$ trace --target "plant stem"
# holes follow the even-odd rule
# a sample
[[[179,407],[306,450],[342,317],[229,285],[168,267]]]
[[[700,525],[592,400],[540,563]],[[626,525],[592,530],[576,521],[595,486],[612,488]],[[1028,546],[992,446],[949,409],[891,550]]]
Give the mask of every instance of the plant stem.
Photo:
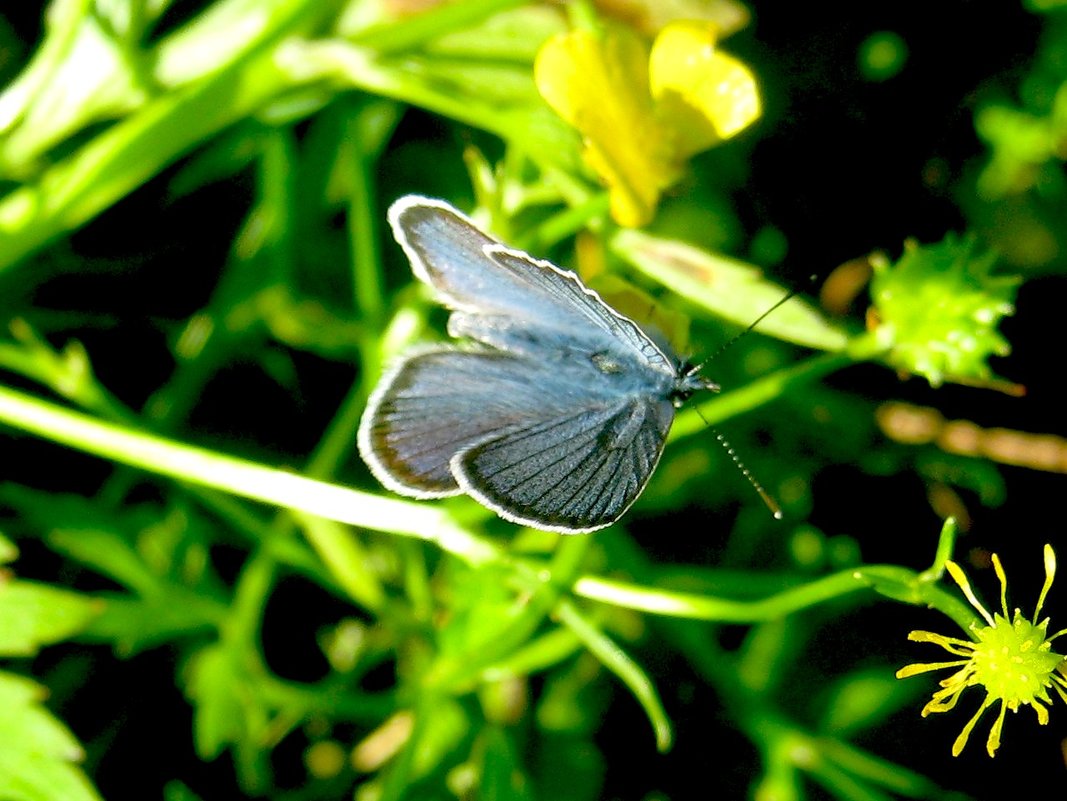
[[[478,537],[453,524],[444,511],[417,502],[401,501],[330,484],[170,440],[101,421],[88,416],[0,386],[0,421],[34,435],[127,465],[188,482],[364,528],[430,541],[465,561],[476,564],[502,559],[500,549],[489,541]]]

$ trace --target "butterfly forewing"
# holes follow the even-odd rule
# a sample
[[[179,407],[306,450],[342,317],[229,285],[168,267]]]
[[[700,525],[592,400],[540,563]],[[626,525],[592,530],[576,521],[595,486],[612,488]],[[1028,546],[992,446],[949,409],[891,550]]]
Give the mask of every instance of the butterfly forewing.
[[[584,341],[588,350],[621,348],[665,372],[672,372],[673,364],[636,325],[607,306],[596,294],[582,285],[575,274],[505,246],[479,232],[467,218],[445,204],[425,198],[406,197],[397,202],[389,213],[395,234],[412,261],[416,275],[436,289],[442,300],[458,311],[449,322],[449,332],[456,337],[467,336],[499,348],[523,348],[527,338],[507,335],[519,329],[527,333],[540,331],[542,341],[562,333]]]

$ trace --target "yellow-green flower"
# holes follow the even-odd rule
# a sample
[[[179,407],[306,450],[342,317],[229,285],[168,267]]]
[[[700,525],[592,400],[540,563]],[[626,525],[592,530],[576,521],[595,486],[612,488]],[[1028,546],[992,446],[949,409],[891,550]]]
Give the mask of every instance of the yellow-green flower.
[[[952,745],[952,755],[957,756],[962,752],[975,725],[985,710],[1000,701],[1000,709],[987,740],[987,751],[992,758],[999,746],[1006,711],[1016,712],[1020,706],[1027,705],[1034,709],[1040,725],[1048,723],[1049,688],[1067,703],[1067,663],[1064,656],[1051,651],[1051,641],[1065,633],[1067,629],[1047,637],[1049,618],[1037,622],[1055,573],[1055,554],[1048,543],[1044,547],[1045,579],[1032,619],[1026,619],[1017,607],[1012,618],[1008,613],[1006,577],[998,555],[991,556],[1001,587],[1001,613],[990,615],[975,595],[966,577],[957,564],[947,561],[946,567],[970,603],[981,615],[988,625],[971,627],[973,642],[924,631],[913,631],[908,635],[910,640],[937,644],[962,659],[945,662],[909,665],[898,671],[897,677],[902,678],[945,668],[960,668],[957,672],[940,682],[940,688],[922,710],[922,716],[952,710],[966,687],[981,685],[986,689],[986,698]]]
[[[760,115],[760,102],[753,74],[741,61],[717,49],[718,29],[709,23],[679,21],[668,24],[658,35],[651,49],[631,30],[615,26],[598,33],[582,29],[551,37],[539,51],[535,65],[535,78],[539,92],[557,113],[583,134],[586,161],[610,188],[612,217],[623,226],[637,227],[651,220],[662,192],[681,177],[687,158],[743,130]]]

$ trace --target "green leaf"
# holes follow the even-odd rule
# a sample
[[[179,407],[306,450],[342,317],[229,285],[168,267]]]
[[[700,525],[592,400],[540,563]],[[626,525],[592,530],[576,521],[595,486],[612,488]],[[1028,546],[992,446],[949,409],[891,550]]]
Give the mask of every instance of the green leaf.
[[[85,630],[86,638],[111,642],[122,656],[127,656],[181,637],[217,630],[227,611],[223,604],[172,585],[163,592],[141,599],[126,595],[106,596],[102,612]]]
[[[503,11],[486,17],[479,25],[457,29],[427,43],[426,50],[435,55],[467,60],[474,62],[495,60],[506,63],[532,65],[538,50],[549,36],[566,31],[565,20],[552,7],[536,5],[524,5],[517,8]]]
[[[653,729],[658,750],[663,754],[670,750],[673,740],[671,723],[663,706],[656,689],[647,673],[612,640],[590,621],[569,601],[561,601],[556,610],[559,620],[581,639],[590,652],[628,687],[643,708]]]
[[[43,688],[25,678],[8,673],[0,673],[0,744],[0,798],[4,801],[99,801],[100,797],[82,771],[73,764],[84,756],[81,746],[66,727],[38,702],[47,693]]]
[[[243,687],[233,651],[220,642],[201,649],[188,664],[187,695],[194,705],[194,737],[197,754],[203,759],[210,760],[218,756],[228,744],[236,744],[245,738],[247,730],[246,709],[242,699],[248,695],[247,689]]]
[[[572,660],[564,669],[551,672],[546,677],[536,708],[536,717],[539,727],[547,734],[592,737],[601,723],[610,703],[611,688],[602,681],[603,672],[591,654],[583,654],[580,658]],[[559,631],[577,639],[569,629],[562,627]]]
[[[44,492],[13,484],[0,488],[0,501],[13,506],[32,527],[46,533],[48,543],[56,550],[92,568],[123,586],[147,594],[157,587],[159,581],[129,542],[146,527],[159,524],[161,509],[153,506],[127,508],[120,512],[106,511],[99,503],[79,495]]]
[[[473,654],[479,654],[507,629],[524,610],[524,604],[508,586],[507,571],[501,568],[472,569],[460,564],[452,564],[449,573],[450,604],[448,618],[438,630],[437,639],[439,649],[444,656],[466,659]]]
[[[678,241],[660,238],[634,229],[620,229],[611,237],[610,246],[614,253],[647,276],[715,315],[745,328],[781,300],[787,292],[783,287],[763,277],[759,268],[720,254],[712,253]],[[794,297],[759,323],[757,331],[796,344],[828,351],[840,351],[845,347],[849,334],[844,328],[832,322],[800,297]]]
[[[38,583],[0,578],[0,656],[32,656],[44,645],[64,640],[84,630],[103,608],[101,602],[79,594]]]
[[[88,527],[76,529],[62,529],[52,532],[47,540],[55,550],[89,566],[127,588],[142,593],[151,593],[158,588],[159,579],[152,574],[134,549],[130,547],[126,539],[112,530]]]
[[[308,515],[295,514],[297,520],[309,542],[332,575],[353,600],[371,610],[379,610],[385,602],[385,594],[364,546],[354,531],[337,523]]]
[[[131,111],[144,102],[147,96],[142,80],[131,67],[137,62],[124,51],[129,44],[116,39],[115,32],[90,7],[90,3],[54,2],[47,17],[48,27],[46,38],[27,68],[0,96],[0,131],[5,132],[0,144],[0,165],[20,174],[30,172],[39,158],[52,147],[87,125]]]
[[[16,343],[0,343],[0,366],[6,369],[24,376],[47,387],[58,394],[87,409],[104,410],[118,415],[118,407],[96,380],[87,352],[78,340],[68,341],[60,350],[55,348],[24,319],[16,318],[10,322],[9,327]]]

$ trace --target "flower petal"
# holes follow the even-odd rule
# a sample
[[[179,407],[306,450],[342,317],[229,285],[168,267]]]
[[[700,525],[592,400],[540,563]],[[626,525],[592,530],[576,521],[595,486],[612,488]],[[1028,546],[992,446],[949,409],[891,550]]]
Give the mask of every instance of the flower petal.
[[[612,217],[623,226],[636,227],[651,220],[662,190],[676,181],[681,175],[680,161],[674,158],[669,137],[655,117],[648,82],[648,53],[642,41],[625,28],[611,28],[599,36],[587,30],[577,30],[551,37],[542,47],[535,62],[534,75],[539,92],[554,110],[582,134],[586,147],[584,154],[587,163],[610,187]]]
[[[757,119],[762,110],[754,76],[743,62],[717,49],[718,29],[713,25],[692,21],[677,21],[664,28],[654,42],[649,64],[652,97],[656,100],[657,114],[674,135],[677,157],[684,159],[738,133]]]

